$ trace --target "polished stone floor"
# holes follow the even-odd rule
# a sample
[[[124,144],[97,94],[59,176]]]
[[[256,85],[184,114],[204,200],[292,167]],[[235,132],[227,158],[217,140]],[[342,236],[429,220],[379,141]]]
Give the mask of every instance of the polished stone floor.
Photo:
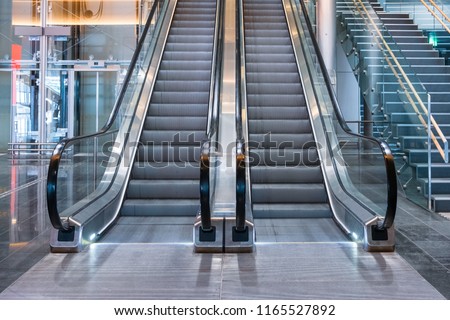
[[[0,162],[0,299],[104,298],[186,298],[193,297],[190,288],[203,289],[203,293],[213,299],[252,298],[272,298],[325,299],[330,298],[353,299],[431,299],[450,298],[450,220],[436,214],[428,212],[401,198],[396,222],[397,234],[397,253],[377,254],[366,253],[349,242],[324,221],[315,227],[328,232],[330,242],[307,242],[301,236],[290,243],[284,241],[291,238],[295,225],[291,224],[282,233],[269,221],[258,222],[260,233],[255,253],[238,255],[229,254],[205,255],[194,254],[189,243],[191,237],[189,221],[179,224],[178,246],[156,241],[159,237],[148,238],[148,233],[134,234],[129,230],[140,221],[123,220],[116,226],[117,232],[106,235],[101,242],[78,254],[50,254],[48,245],[50,225],[47,215],[45,197],[45,184],[48,162],[44,160],[27,160],[13,161],[6,155],[2,155]],[[151,289],[159,283],[158,276],[142,277],[150,272],[165,272],[174,276],[170,286],[160,295]],[[177,290],[177,283],[172,283],[177,274],[191,274],[182,285],[183,290]],[[120,243],[114,235],[128,233],[136,238],[127,237],[129,243]],[[116,282],[111,280],[119,275],[125,275],[131,283],[131,288],[125,286],[126,278]],[[280,281],[290,285],[289,290],[273,290]],[[62,285],[68,282],[77,286],[78,292],[66,290]],[[265,279],[268,273],[277,277]],[[173,265],[173,261],[179,263],[178,267]],[[351,270],[345,270],[346,266],[351,266]],[[153,259],[164,252],[159,259]],[[133,277],[131,271],[139,274]],[[150,225],[141,228],[154,228]],[[313,268],[314,264],[322,268]],[[275,243],[267,244],[272,239]]]

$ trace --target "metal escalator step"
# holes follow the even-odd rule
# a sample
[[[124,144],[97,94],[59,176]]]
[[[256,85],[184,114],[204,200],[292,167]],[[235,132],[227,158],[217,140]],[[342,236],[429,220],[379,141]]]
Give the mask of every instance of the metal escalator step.
[[[247,111],[249,119],[276,119],[309,119],[308,111],[306,107],[292,106],[287,107],[276,105],[268,106],[263,107],[257,106],[249,106]]]
[[[249,153],[249,160],[250,166],[258,166],[262,165],[269,166],[316,166],[320,165],[320,162],[316,148],[310,148],[306,149],[251,149]]]
[[[279,9],[280,8],[279,5],[277,10],[277,8],[268,8],[264,10],[255,9],[251,9],[244,6],[244,21],[247,16],[258,17],[270,17],[274,15],[276,15],[283,11]]]
[[[251,37],[247,38],[246,36],[246,45],[273,45],[275,46],[280,45],[284,45],[288,44],[291,45],[290,38],[282,37],[281,38],[277,37],[262,37],[264,38],[256,37]]]
[[[247,100],[248,106],[274,106],[278,105],[287,106],[305,106],[306,104],[305,98],[303,94],[278,95],[268,94],[248,94]]]
[[[284,16],[275,15],[269,16],[253,16],[245,15],[244,18],[244,22],[248,24],[253,23],[258,23],[262,22],[271,23],[281,22],[286,23],[286,20]]]
[[[180,14],[181,15],[188,15],[193,16],[202,15],[204,16],[209,15],[213,17],[214,17],[215,13],[215,7],[208,7],[202,6],[202,7],[182,6],[177,6],[175,13],[175,19],[179,19]]]
[[[245,1],[244,4],[244,9],[248,12],[247,10],[253,10],[254,13],[257,10],[268,10],[279,11],[280,9],[280,7],[278,3],[258,1],[259,2],[251,2]]]
[[[160,66],[160,70],[166,70],[187,71],[195,71],[204,70],[210,72],[211,68],[211,62],[209,61],[192,61],[188,63],[185,61],[167,61],[163,60]]]
[[[158,162],[162,163],[177,162],[190,162],[199,161],[201,148],[200,145],[196,146],[188,145],[174,145],[142,144],[144,145],[139,145],[136,156],[136,161],[145,162]]]
[[[142,144],[155,143],[153,144],[188,145],[199,146],[206,137],[205,131],[201,131],[185,130],[179,128],[176,130],[144,130],[141,135],[140,142]]]
[[[167,41],[169,42],[167,43],[212,43],[213,41],[213,35],[192,35],[188,36],[184,35],[170,35],[170,33]]]
[[[178,21],[193,21],[210,20],[214,20],[216,15],[208,13],[206,14],[196,14],[186,13],[179,12],[178,14],[177,12],[175,19]]]
[[[309,119],[295,119],[271,120],[261,119],[255,120],[249,119],[249,133],[266,133],[270,132],[275,133],[289,133],[293,134],[298,133],[308,133],[312,132],[311,125]]]
[[[272,63],[251,63],[247,61],[246,62],[246,71],[249,73],[254,73],[258,72],[265,73],[290,73],[294,72],[298,74],[298,68],[296,64],[297,63],[276,63],[278,64]]]
[[[280,29],[280,30],[274,29],[276,30],[272,30],[267,27],[267,29],[259,30],[261,29],[252,29],[250,28],[245,30],[245,36],[247,39],[254,38],[263,38],[270,37],[268,38],[284,37],[289,36],[289,33],[285,30]]]
[[[199,208],[199,199],[168,199],[164,200],[158,199],[159,200],[136,199],[126,199],[121,209],[121,215],[126,216],[190,216],[195,217]]]
[[[158,81],[162,80],[183,81],[187,82],[194,81],[210,81],[211,76],[209,71],[205,70],[178,70],[160,70],[157,77]]]
[[[200,52],[178,51],[170,51],[168,52],[166,51],[163,56],[164,61],[181,61],[185,62],[206,61],[211,60],[212,54],[212,52]]]
[[[204,43],[200,44],[194,43],[167,43],[165,47],[165,52],[196,52],[212,52],[213,43]]]
[[[194,117],[190,117],[186,116],[182,117],[178,116],[147,116],[144,125],[144,130],[176,130],[183,127],[183,130],[192,130],[199,131],[203,130],[206,131],[207,120],[207,116]]]
[[[319,203],[315,204],[309,203],[304,204],[253,204],[253,214],[254,218],[328,218],[333,217],[329,205],[325,203]]]
[[[281,95],[302,94],[303,90],[301,84],[298,82],[294,83],[286,83],[278,84],[270,83],[272,84],[256,83],[247,83],[247,93],[251,95],[254,94],[266,94]]]
[[[200,104],[194,104],[190,103],[186,104],[162,104],[152,103],[149,108],[148,113],[149,116],[181,116],[179,115],[188,116],[203,116],[207,115],[208,110],[208,106],[206,103]]]
[[[256,29],[264,29],[266,28],[270,30],[286,30],[286,22],[282,20],[279,21],[271,22],[264,21],[256,22],[251,22],[245,21],[245,28],[246,30],[251,28]]]
[[[247,80],[247,84],[251,84],[255,83],[259,84],[263,84],[265,83],[274,85],[276,84],[280,85],[289,84],[296,84],[300,85],[300,80],[298,72],[280,72],[276,73],[270,72],[247,72],[246,76]]]
[[[251,63],[295,63],[295,57],[290,53],[286,54],[278,53],[271,54],[265,53],[247,53],[246,56],[246,62]]]
[[[294,183],[323,183],[323,178],[320,166],[308,166],[286,167],[262,166],[258,166],[254,167],[251,167],[251,179],[253,184],[257,184]]]
[[[207,104],[209,100],[209,92],[179,92],[175,91],[171,92],[165,91],[157,91],[152,93],[151,103],[158,103],[156,104],[165,103],[172,104],[183,103],[196,104],[205,103]]]
[[[252,200],[253,204],[262,203],[327,203],[328,200],[326,191],[322,183],[317,184],[311,183],[300,184],[296,183],[283,183],[267,184],[269,183],[262,184],[252,183]]]
[[[209,20],[191,21],[185,21],[175,20],[173,21],[171,26],[174,27],[189,28],[193,29],[198,28],[214,28],[215,20],[213,19]]]
[[[126,197],[129,199],[194,199],[199,197],[199,180],[130,180],[128,186],[126,193]]]
[[[183,162],[161,163],[155,163],[135,162],[133,166],[130,179],[139,180],[139,179],[156,180],[154,179],[181,180],[181,179],[192,180],[199,179],[199,162]]]
[[[214,34],[214,27],[208,28],[194,28],[172,27],[170,30],[170,35],[178,35],[189,36],[194,34],[198,36],[201,35],[205,35],[209,36]]]
[[[155,85],[154,89],[155,91],[168,92],[209,92],[210,88],[210,85],[209,81],[196,81],[192,80],[190,81],[186,81],[166,80],[158,79]]]
[[[249,134],[249,141],[248,143],[251,148],[257,148],[255,149],[266,148],[283,149],[287,148],[300,149],[315,147],[316,143],[312,133],[290,134],[292,133],[286,134],[270,133],[268,134]]]
[[[270,45],[246,45],[245,48],[246,53],[250,53],[257,54],[257,53],[262,54],[266,54],[264,53],[271,54],[292,54],[292,49],[289,45],[275,46],[277,47]]]

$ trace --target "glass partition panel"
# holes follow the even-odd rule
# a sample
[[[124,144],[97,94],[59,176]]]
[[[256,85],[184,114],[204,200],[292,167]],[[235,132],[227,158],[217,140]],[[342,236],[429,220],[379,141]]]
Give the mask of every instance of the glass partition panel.
[[[384,155],[384,151],[378,141],[357,135],[352,135],[344,130],[340,114],[334,107],[325,78],[316,53],[316,49],[313,45],[312,35],[308,32],[307,21],[299,14],[300,38],[303,45],[306,61],[320,111],[323,125],[327,135],[327,146],[321,146],[330,150],[330,158],[326,160],[325,166],[331,166],[344,190],[350,195],[355,198],[372,213],[384,217],[388,208],[388,194],[387,190],[388,182]],[[295,0],[298,12],[302,11],[301,3]],[[344,216],[338,218],[344,220]]]
[[[127,148],[128,137],[136,110],[140,106],[139,102],[146,75],[150,68],[150,64],[158,34],[156,25],[162,21],[167,4],[166,0],[159,0],[155,3],[152,13],[152,20],[148,22],[144,33],[141,38],[129,68],[123,79],[120,87],[115,88],[119,93],[105,126],[95,133],[64,140],[57,146],[53,154],[49,172],[49,187],[50,193],[49,210],[51,216],[58,215],[65,217],[69,208],[72,214],[95,199],[100,198],[111,186],[116,176],[119,166],[130,166]]]

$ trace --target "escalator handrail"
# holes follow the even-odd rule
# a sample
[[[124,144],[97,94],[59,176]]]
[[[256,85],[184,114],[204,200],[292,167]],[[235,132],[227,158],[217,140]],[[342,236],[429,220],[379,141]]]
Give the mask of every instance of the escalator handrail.
[[[323,58],[317,41],[315,37],[311,36],[312,41],[320,68],[323,75],[328,93],[330,97],[335,114],[340,126],[348,134],[363,139],[369,140],[378,145],[383,154],[387,179],[387,205],[384,218],[378,227],[381,229],[386,229],[392,226],[395,218],[397,205],[397,176],[395,168],[394,157],[389,146],[385,141],[377,139],[374,137],[362,135],[354,132],[349,128],[343,116],[336,96]],[[315,34],[312,27],[312,24],[307,13],[307,10],[303,0],[297,0],[301,4],[308,30],[311,35]]]
[[[241,37],[241,32],[243,32],[241,24],[241,19],[243,14],[241,6],[242,2],[239,0],[236,1],[236,54],[235,52],[236,59],[235,74],[236,78],[235,82],[236,100],[235,104],[236,106],[235,112],[236,132],[236,231],[245,231],[246,209],[246,173],[245,150],[245,139],[242,124],[242,110],[243,106],[241,90],[242,80],[242,64],[243,62],[241,58],[242,52],[241,44],[243,40]]]
[[[67,221],[63,222],[57,207],[57,180],[60,161],[63,153],[66,147],[76,141],[99,137],[108,133],[115,121],[118,115],[126,93],[126,89],[132,77],[135,68],[139,60],[139,57],[152,23],[152,21],[158,7],[163,0],[155,0],[149,14],[141,36],[138,42],[126,74],[118,97],[115,102],[113,109],[105,125],[98,131],[94,133],[64,139],[57,144],[51,156],[47,178],[47,205],[49,216],[51,223],[54,228],[62,231],[66,231],[70,229]]]
[[[216,16],[214,38],[212,62],[212,69],[210,89],[210,98],[208,112],[207,138],[202,142],[200,160],[200,206],[201,226],[204,231],[208,231],[212,228],[211,219],[211,212],[210,197],[212,192],[210,183],[211,163],[211,148],[217,149],[217,138],[215,137],[218,131],[219,121],[218,112],[219,106],[222,71],[223,25],[223,0],[218,0],[216,6]]]

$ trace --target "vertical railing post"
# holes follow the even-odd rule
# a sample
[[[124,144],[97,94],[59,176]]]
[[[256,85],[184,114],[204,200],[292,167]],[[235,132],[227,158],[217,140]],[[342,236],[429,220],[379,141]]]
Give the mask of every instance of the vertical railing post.
[[[432,179],[431,173],[432,175],[431,168],[431,117],[431,95],[427,93],[428,101],[428,115],[427,120],[428,124],[427,137],[428,157],[427,156],[428,176],[428,207],[430,211],[432,209],[431,202],[431,193],[432,189],[431,184],[431,177]]]

